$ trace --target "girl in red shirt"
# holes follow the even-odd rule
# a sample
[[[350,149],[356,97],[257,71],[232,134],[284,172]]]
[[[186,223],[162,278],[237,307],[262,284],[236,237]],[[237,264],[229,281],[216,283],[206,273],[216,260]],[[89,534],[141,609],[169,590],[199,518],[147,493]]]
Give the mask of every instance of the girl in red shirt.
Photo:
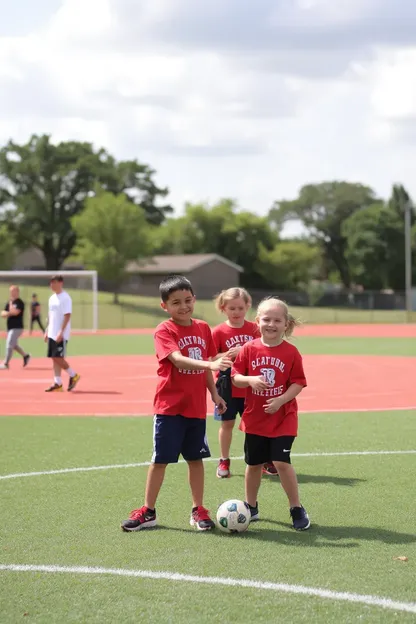
[[[311,526],[307,512],[300,503],[296,473],[291,463],[290,456],[292,445],[298,433],[298,410],[296,397],[307,384],[303,369],[302,358],[297,348],[284,339],[291,335],[298,322],[289,313],[286,303],[275,297],[269,297],[259,304],[256,319],[262,337],[245,344],[239,352],[233,366],[231,374],[233,384],[238,388],[247,388],[247,393],[240,428],[245,434],[245,461],[247,465],[245,480],[246,500],[250,507],[252,521],[259,519],[257,496],[260,487],[263,464],[271,458],[278,472],[282,486],[288,498],[293,526],[296,530],[306,530]]]
[[[233,362],[244,344],[260,336],[258,325],[245,319],[252,302],[251,297],[245,288],[235,287],[223,291],[215,298],[216,309],[227,316],[227,320],[213,329],[213,340],[218,352],[217,358],[226,354]],[[233,432],[237,414],[243,415],[246,392],[246,388],[237,388],[231,383],[230,370],[217,373],[217,388],[220,396],[226,401],[227,407],[226,411],[221,414],[216,408],[214,412],[214,418],[221,422],[219,433],[219,442],[221,456],[217,468],[217,477],[222,478],[231,477],[229,456]],[[277,474],[277,470],[272,463],[268,462],[262,470],[268,474]]]

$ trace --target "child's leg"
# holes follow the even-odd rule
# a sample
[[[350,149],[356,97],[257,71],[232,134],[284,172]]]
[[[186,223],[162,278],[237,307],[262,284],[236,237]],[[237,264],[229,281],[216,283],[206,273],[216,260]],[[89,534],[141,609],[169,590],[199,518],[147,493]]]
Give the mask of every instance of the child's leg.
[[[246,465],[245,482],[245,492],[246,502],[252,507],[257,507],[257,497],[261,482],[263,463],[258,465]]]
[[[235,423],[235,419],[233,420],[222,420],[219,431],[219,443],[220,447],[221,459],[229,459],[230,450],[232,439],[233,430]]]
[[[149,467],[146,484],[145,495],[145,506],[149,509],[154,510],[159,493],[164,480],[167,464],[159,464],[152,463]]]
[[[288,463],[282,462],[273,462],[279,474],[281,484],[288,498],[290,508],[297,507],[301,507],[299,496],[298,483],[296,473],[292,465]]]
[[[202,460],[198,460],[194,461],[188,461],[188,469],[189,483],[191,491],[192,497],[192,504],[193,508],[203,506],[204,486],[204,468]]]

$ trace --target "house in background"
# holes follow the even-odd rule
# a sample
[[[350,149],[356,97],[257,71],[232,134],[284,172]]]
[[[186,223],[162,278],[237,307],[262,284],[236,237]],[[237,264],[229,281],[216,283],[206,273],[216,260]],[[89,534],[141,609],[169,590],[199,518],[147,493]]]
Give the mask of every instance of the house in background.
[[[163,255],[155,256],[141,263],[130,262],[127,266],[127,272],[129,276],[122,290],[146,296],[159,296],[158,286],[161,280],[169,274],[180,274],[186,276],[192,283],[195,293],[199,299],[210,299],[223,289],[239,285],[240,275],[243,271],[242,267],[217,254],[188,254],[184,255]]]

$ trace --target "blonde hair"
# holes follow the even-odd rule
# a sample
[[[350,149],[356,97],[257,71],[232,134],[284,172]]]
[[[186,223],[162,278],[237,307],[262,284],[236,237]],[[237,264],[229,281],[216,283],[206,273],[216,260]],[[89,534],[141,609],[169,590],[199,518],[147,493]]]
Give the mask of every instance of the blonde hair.
[[[257,308],[256,319],[258,319],[262,311],[268,304],[276,307],[280,307],[283,311],[287,323],[287,327],[284,334],[286,337],[290,337],[293,333],[294,329],[302,325],[301,321],[293,316],[289,311],[287,304],[282,300],[275,296],[272,296],[262,299]]]
[[[246,289],[239,287],[231,287],[233,288],[226,289],[222,291],[216,296],[214,300],[216,308],[219,312],[223,312],[226,304],[233,300],[241,298],[247,304],[245,305],[251,306],[252,302],[252,298]]]

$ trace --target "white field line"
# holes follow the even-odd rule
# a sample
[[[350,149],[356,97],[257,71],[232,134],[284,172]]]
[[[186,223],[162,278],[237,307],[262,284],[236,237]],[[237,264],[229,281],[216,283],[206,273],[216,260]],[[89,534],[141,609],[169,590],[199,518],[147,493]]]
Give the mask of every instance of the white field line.
[[[316,597],[336,601],[354,603],[396,611],[412,613],[416,613],[416,603],[402,602],[383,597],[336,591],[293,584],[277,583],[234,578],[197,576],[171,572],[95,567],[77,566],[41,565],[24,565],[14,564],[0,565],[0,571],[57,573],[95,575],[104,575],[169,581],[244,588]]]
[[[123,469],[145,467],[150,465],[150,461],[144,462],[83,467],[77,467],[43,471],[30,472],[26,473],[15,473],[4,475],[0,475],[0,480],[3,480],[50,475],[83,472],[102,471],[116,469]],[[290,456],[299,458],[306,457],[313,457],[317,458],[324,457],[361,456],[394,455],[409,455],[416,454],[416,450],[398,450],[386,451],[382,450],[380,451],[361,451],[339,452],[293,453]],[[219,458],[211,457],[203,460],[205,462],[218,462]],[[230,457],[232,461],[243,460],[244,456]],[[178,463],[181,464],[187,463],[183,460],[179,460]]]

